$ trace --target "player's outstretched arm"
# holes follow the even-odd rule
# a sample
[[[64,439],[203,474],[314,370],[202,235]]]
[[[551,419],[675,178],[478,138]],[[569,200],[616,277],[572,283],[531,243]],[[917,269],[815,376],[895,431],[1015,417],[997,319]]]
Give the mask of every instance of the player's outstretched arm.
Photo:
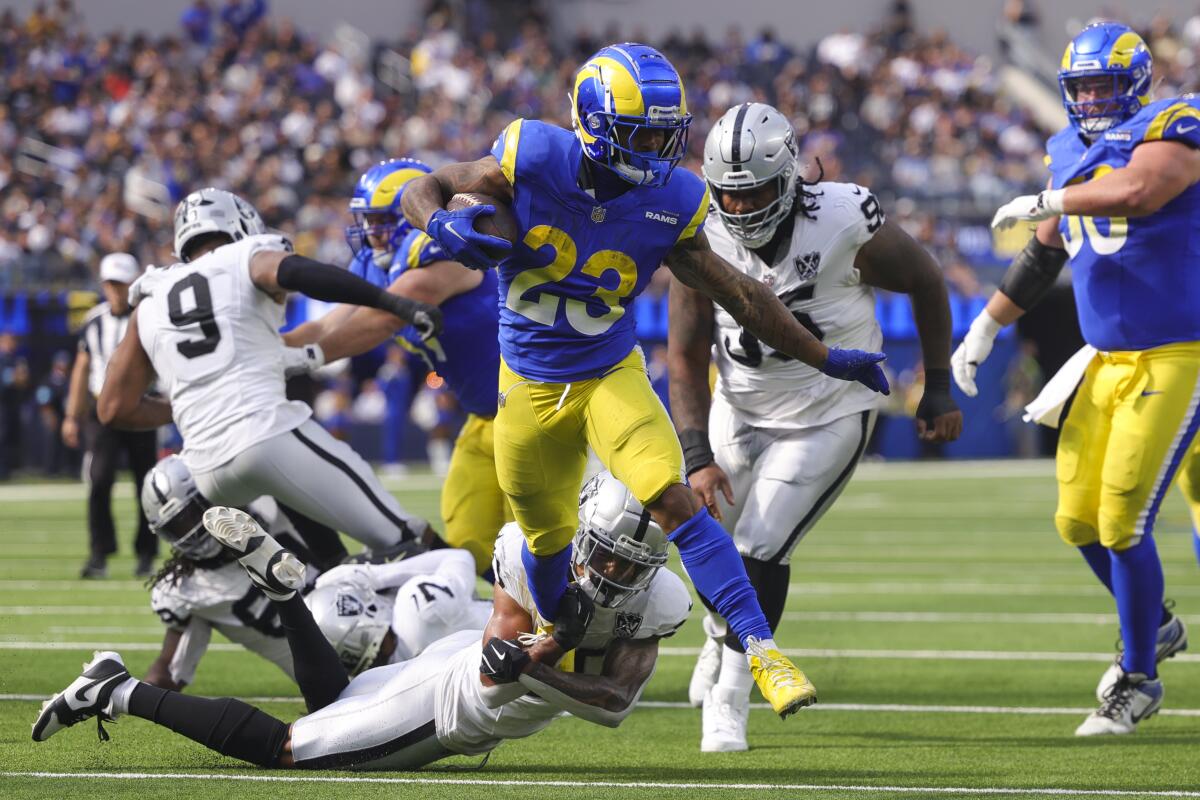
[[[921,345],[925,372],[924,393],[917,410],[916,421],[918,435],[923,441],[944,442],[957,440],[962,431],[962,415],[950,394],[950,352],[952,324],[948,295],[940,268],[932,256],[897,224],[888,220],[858,252],[855,263],[864,283],[893,292],[908,294],[911,302]]]
[[[617,727],[632,711],[654,672],[659,649],[658,638],[616,640],[609,648],[602,675],[563,672],[533,659],[519,678],[519,683],[549,703],[582,719],[609,727]]]
[[[742,327],[768,345],[833,377],[860,382],[876,391],[888,393],[887,381],[878,365],[884,354],[849,350],[831,349],[825,346],[797,321],[779,299],[765,286],[733,268],[711,250],[704,232],[699,233],[676,244],[666,257],[665,263],[680,282],[701,292],[727,310]]]
[[[494,156],[488,155],[476,161],[446,165],[432,173],[413,179],[406,185],[401,200],[401,207],[406,219],[416,227],[427,232],[441,247],[451,259],[473,269],[488,269],[495,265],[495,259],[484,250],[505,251],[511,249],[511,242],[479,232],[474,229],[475,216],[495,213],[493,205],[476,205],[450,211],[445,208],[446,202],[457,193],[478,193],[498,198],[507,203],[513,199],[513,188]]]
[[[715,518],[722,519],[716,497],[719,491],[731,505],[734,501],[732,487],[727,475],[715,462],[708,435],[708,422],[711,400],[709,381],[710,355],[714,317],[712,301],[700,292],[685,285],[676,278],[671,279],[669,300],[668,365],[670,398],[673,420],[684,452],[685,468],[692,490]]]
[[[178,648],[183,632],[169,627],[165,632],[162,648],[160,653],[148,669],[143,681],[155,686],[176,691],[182,691],[187,684],[174,681],[171,676],[170,665]]]
[[[142,346],[138,333],[138,316],[136,308],[132,313],[125,335],[110,360],[103,387],[97,402],[97,415],[103,424],[127,430],[152,430],[172,422],[171,406],[166,400],[145,394],[154,376],[153,367]]]
[[[984,309],[973,321],[962,342],[951,357],[951,366],[955,382],[967,396],[974,397],[979,393],[975,380],[978,367],[990,354],[995,338],[1003,327],[1013,323],[1040,301],[1053,286],[1067,259],[1061,236],[1057,228],[1058,217],[1040,221],[1033,237],[1007,270],[999,288],[995,291]]]
[[[1135,149],[1128,165],[1097,178],[1062,190],[1061,211],[1068,215],[1118,217],[1138,217],[1153,214],[1200,179],[1200,151],[1180,141],[1155,141],[1142,144]]]

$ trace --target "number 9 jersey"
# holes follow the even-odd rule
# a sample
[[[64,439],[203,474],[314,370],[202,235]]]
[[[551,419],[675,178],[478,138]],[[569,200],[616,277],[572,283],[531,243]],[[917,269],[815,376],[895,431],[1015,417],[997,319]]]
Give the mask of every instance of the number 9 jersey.
[[[629,355],[636,344],[635,321],[627,309],[675,245],[695,235],[703,225],[709,204],[708,190],[702,179],[683,169],[674,169],[664,187],[637,186],[602,204],[578,183],[584,153],[574,133],[542,122],[518,119],[506,127],[491,151],[513,188],[512,209],[524,238],[499,265],[501,355],[509,368],[524,379],[561,383],[597,377]]]
[[[1200,272],[1195,267],[1200,258],[1200,184],[1193,184],[1153,214],[1136,218],[1061,216],[1059,228],[1071,262],[1073,284],[1082,332],[1087,342],[1101,351],[1141,351],[1171,343],[1200,340]],[[1200,100],[1189,95],[1150,103],[1130,119],[1099,134],[1089,147],[1070,125],[1047,141],[1047,162],[1052,175],[1052,187],[1057,189],[1097,178],[1128,165],[1137,146],[1154,141],[1176,141],[1200,149]]]
[[[285,322],[285,307],[251,283],[249,259],[260,250],[292,250],[289,242],[281,236],[264,233],[219,247],[189,263],[149,272],[142,278],[142,300],[136,308],[139,339],[172,406],[174,420],[184,441],[183,457],[192,473],[209,472],[255,444],[301,425],[312,413],[304,403],[286,400],[282,361],[283,343],[278,331]]]

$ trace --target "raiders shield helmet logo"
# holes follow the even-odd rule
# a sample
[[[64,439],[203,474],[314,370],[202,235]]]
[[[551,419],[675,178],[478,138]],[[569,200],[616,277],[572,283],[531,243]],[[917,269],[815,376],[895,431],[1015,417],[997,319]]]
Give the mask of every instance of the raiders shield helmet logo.
[[[643,617],[641,614],[622,612],[617,614],[614,626],[614,638],[632,638],[642,624]]]
[[[336,604],[338,617],[357,616],[363,613],[363,604],[358,598],[350,594],[338,594]]]

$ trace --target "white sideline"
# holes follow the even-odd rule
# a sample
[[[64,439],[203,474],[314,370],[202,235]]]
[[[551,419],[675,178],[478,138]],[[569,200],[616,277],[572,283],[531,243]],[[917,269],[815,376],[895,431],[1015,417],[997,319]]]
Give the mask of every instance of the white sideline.
[[[1095,710],[1091,707],[1028,707],[910,704],[819,703],[805,709],[805,714],[816,711],[882,713],[951,714],[976,715],[1051,715],[1084,716]],[[691,704],[683,701],[639,701],[638,708],[674,710],[692,710]],[[250,696],[239,698],[248,703],[301,703],[303,698],[296,696]],[[0,701],[23,702],[41,702],[48,696],[33,693],[0,693]],[[1163,709],[1155,713],[1161,716],[1172,716],[1192,718],[1200,717],[1200,709]],[[767,710],[771,707],[766,703],[751,703],[751,709]]]
[[[577,789],[581,787],[615,789],[660,789],[738,791],[800,791],[881,793],[931,795],[958,794],[989,796],[1042,795],[1061,797],[1137,797],[1200,798],[1200,792],[1183,790],[1128,790],[1041,788],[876,786],[851,784],[809,784],[715,783],[646,781],[630,782],[528,779],[441,778],[423,777],[317,776],[251,775],[180,773],[89,773],[0,771],[0,777],[20,777],[50,779],[179,780],[220,781],[224,780],[253,782],[408,785],[509,786]]]

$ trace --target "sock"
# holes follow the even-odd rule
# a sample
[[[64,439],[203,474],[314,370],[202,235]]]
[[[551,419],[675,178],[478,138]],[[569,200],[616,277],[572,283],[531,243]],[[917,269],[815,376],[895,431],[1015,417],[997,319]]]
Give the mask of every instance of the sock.
[[[1113,589],[1116,600],[1123,644],[1122,666],[1127,672],[1142,673],[1151,678],[1156,678],[1156,652],[1157,632],[1163,609],[1164,579],[1160,560],[1152,537],[1146,533],[1139,543],[1122,551],[1111,551]]]
[[[1108,549],[1098,542],[1080,546],[1077,548],[1096,576],[1109,592],[1113,593],[1112,574],[1112,561]]]
[[[743,563],[751,584],[772,632],[777,630],[785,608],[790,579],[790,565],[783,565],[743,556]],[[731,631],[726,635],[725,642],[726,646],[734,650],[740,651],[744,649],[735,634]]]
[[[263,767],[275,766],[288,734],[289,725],[235,698],[209,698],[187,695],[138,682],[128,698],[128,713],[168,728],[219,753],[241,759]]]
[[[544,619],[552,621],[557,617],[559,607],[567,585],[572,549],[571,544],[557,553],[546,556],[537,556],[531,553],[526,542],[522,548],[522,560],[528,580],[529,589],[539,613]]]
[[[723,645],[721,655],[721,665],[717,685],[725,689],[733,690],[748,695],[754,683],[749,667],[748,661],[744,653]]]
[[[297,593],[285,601],[273,601],[293,657],[295,677],[310,714],[334,702],[349,683],[349,675],[335,649],[322,632],[302,598]]]
[[[131,677],[115,688],[110,696],[110,702],[109,713],[114,717],[121,715],[128,714],[129,697],[140,681]]]
[[[771,630],[747,575],[746,569],[731,537],[709,513],[706,509],[702,509],[691,518],[670,533],[668,537],[678,548],[688,574],[699,593],[710,600],[744,647],[748,638],[771,639]]]

